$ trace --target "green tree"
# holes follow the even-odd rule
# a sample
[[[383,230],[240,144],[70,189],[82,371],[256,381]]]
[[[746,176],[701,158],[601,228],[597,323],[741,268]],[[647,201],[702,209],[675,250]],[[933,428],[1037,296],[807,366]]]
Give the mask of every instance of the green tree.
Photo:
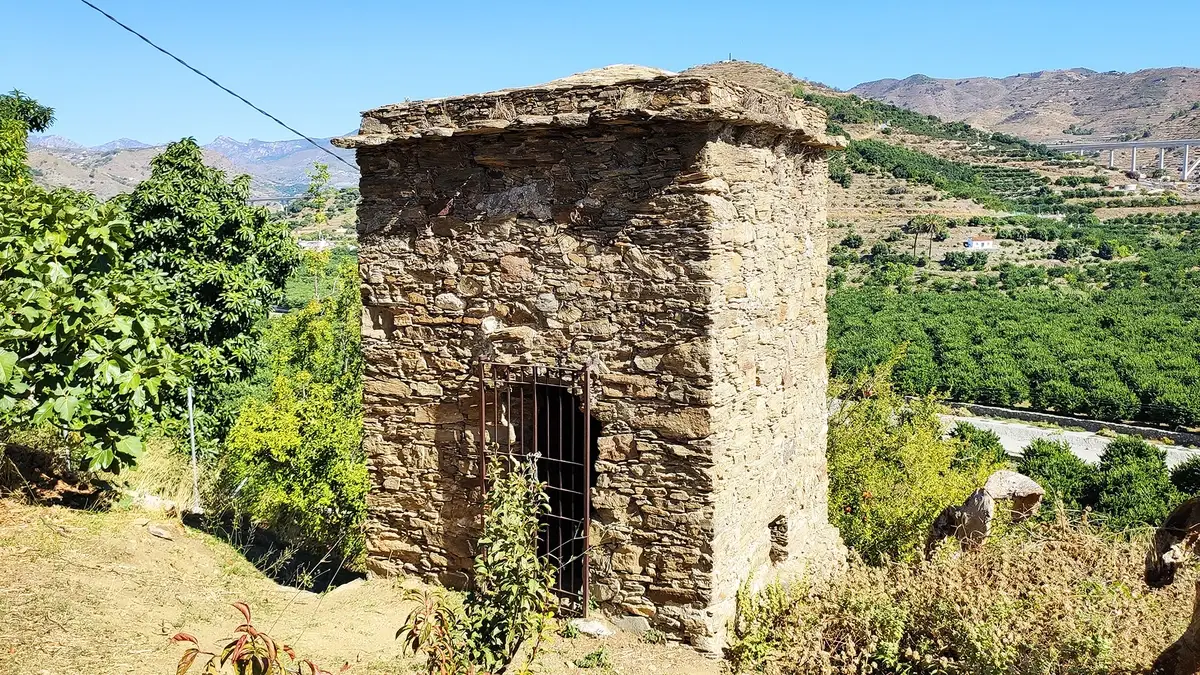
[[[945,506],[960,503],[1000,465],[983,456],[969,463],[956,461],[963,443],[944,439],[937,401],[930,397],[908,401],[892,389],[890,362],[875,371],[861,375],[852,382],[831,385],[831,395],[842,403],[830,419],[827,455],[830,476],[829,515],[848,545],[852,546],[871,564],[891,560],[911,560],[920,556],[929,525]]]
[[[314,221],[318,224],[324,224],[327,220],[326,208],[332,191],[329,187],[330,174],[326,163],[314,163],[313,167],[306,172],[310,181],[306,192],[307,200],[314,209]]]
[[[366,510],[367,473],[361,445],[362,356],[360,347],[361,311],[357,268],[347,265],[341,269],[336,292],[324,301],[313,300],[305,307],[274,320],[264,339],[273,357],[266,372],[272,383],[266,396],[246,398],[226,440],[221,480],[238,505],[256,521],[298,546],[319,554],[332,547],[354,564],[361,564],[364,543],[363,526]]]
[[[137,269],[124,258],[132,238],[128,220],[114,204],[97,204],[91,197],[67,190],[45,191],[23,176],[0,178],[0,359],[0,420],[6,425],[49,426],[63,431],[82,445],[90,469],[118,469],[136,460],[142,446],[140,435],[144,424],[161,413],[165,391],[178,380],[179,363],[169,345],[170,329],[178,317],[168,297],[167,284],[158,272]],[[11,163],[5,153],[24,148],[24,122],[0,121],[0,167]]]
[[[1172,483],[1165,463],[1166,451],[1137,437],[1122,437],[1111,442],[1101,456],[1097,474],[1096,491],[1096,509],[1110,516],[1109,525],[1116,529],[1134,526],[1159,526],[1180,498]]]
[[[46,131],[54,122],[54,109],[40,104],[35,100],[28,97],[19,90],[14,89],[7,94],[0,95],[0,120],[12,120],[22,122],[28,131],[41,132]]]
[[[1171,482],[1182,495],[1193,496],[1200,495],[1200,456],[1193,456],[1171,469]]]
[[[1038,438],[1025,448],[1018,466],[1018,471],[1030,477],[1046,489],[1050,500],[1059,500],[1068,508],[1077,509],[1093,505],[1097,470],[1095,466],[1088,464],[1073,454],[1066,441]]]
[[[202,400],[213,396],[217,385],[244,379],[256,365],[260,355],[259,336],[271,306],[279,300],[284,282],[298,263],[298,250],[284,222],[271,220],[264,209],[247,205],[250,178],[244,175],[228,182],[223,172],[205,165],[200,147],[190,138],[171,144],[153,160],[151,176],[140,184],[128,198],[128,211],[134,227],[133,261],[144,269],[161,271],[170,281],[170,296],[182,314],[182,330],[172,337],[175,350],[191,358],[191,378]]]
[[[960,442],[960,446],[956,454],[955,462],[956,466],[973,467],[981,465],[993,466],[1007,463],[1009,459],[1001,443],[998,435],[991,431],[981,429],[967,422],[959,421],[949,435]]]

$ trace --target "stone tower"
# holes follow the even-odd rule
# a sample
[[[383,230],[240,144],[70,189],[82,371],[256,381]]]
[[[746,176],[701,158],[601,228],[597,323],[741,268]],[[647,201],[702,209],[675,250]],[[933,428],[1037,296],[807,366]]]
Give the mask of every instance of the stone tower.
[[[827,152],[839,143],[825,134],[825,114],[798,101],[714,78],[615,65],[529,88],[387,106],[365,112],[359,134],[334,142],[355,149],[362,174],[359,237],[364,306],[365,440],[372,482],[369,500],[368,553],[372,572],[414,574],[455,585],[466,583],[480,516],[480,448],[521,437],[512,402],[494,425],[480,383],[483,362],[544,365],[587,371],[590,390],[571,389],[568,415],[590,414],[591,439],[578,434],[590,476],[589,595],[603,610],[635,627],[652,626],[709,650],[722,645],[740,584],[784,573],[820,573],[839,563],[845,553],[827,517],[825,315]]]

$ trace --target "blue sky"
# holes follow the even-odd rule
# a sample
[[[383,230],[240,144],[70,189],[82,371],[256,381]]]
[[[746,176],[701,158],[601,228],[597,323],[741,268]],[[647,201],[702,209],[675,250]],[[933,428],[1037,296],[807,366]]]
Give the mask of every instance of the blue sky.
[[[1129,71],[1143,68],[1195,64],[1195,42],[1168,28],[1128,35],[1150,6],[1109,1],[912,2],[665,2],[615,0],[608,2],[422,2],[279,0],[93,0],[96,4],[305,133],[315,136],[339,135],[356,127],[360,110],[388,103],[537,83],[610,63],[636,63],[674,70],[729,57],[759,62],[844,89],[863,81],[921,73],[936,77],[1001,76],[1038,70],[1077,67]],[[58,110],[58,121],[51,131],[91,146],[123,136],[156,143],[191,135],[206,143],[217,135],[274,140],[292,135],[115,26],[77,0],[14,2],[4,10],[5,26],[0,44],[0,90],[19,88]],[[1196,25],[1200,3],[1174,2],[1167,11],[1174,26]]]

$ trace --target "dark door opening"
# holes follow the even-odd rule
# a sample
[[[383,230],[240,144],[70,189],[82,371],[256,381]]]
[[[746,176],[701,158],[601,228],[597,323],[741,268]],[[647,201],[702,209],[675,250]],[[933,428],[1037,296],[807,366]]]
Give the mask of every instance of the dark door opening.
[[[544,367],[483,363],[480,372],[480,402],[483,415],[480,426],[480,459],[484,468],[495,457],[535,461],[538,479],[544,484],[549,504],[549,513],[542,514],[538,545],[539,554],[548,560],[554,571],[552,588],[564,613],[586,616],[588,603],[588,530],[590,526],[590,491],[600,425],[590,418],[590,401],[572,392],[589,392],[590,378],[586,371]]]

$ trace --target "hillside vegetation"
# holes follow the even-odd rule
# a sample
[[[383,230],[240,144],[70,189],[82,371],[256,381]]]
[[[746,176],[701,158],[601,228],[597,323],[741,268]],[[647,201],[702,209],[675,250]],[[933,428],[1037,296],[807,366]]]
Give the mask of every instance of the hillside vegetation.
[[[1194,231],[1200,220],[1200,200],[1163,182],[1146,181],[1131,189],[1116,189],[1124,178],[1093,164],[1005,134],[993,133],[893,106],[792,81],[794,94],[829,113],[829,131],[851,137],[846,153],[831,158],[829,341],[834,376],[848,377],[903,354],[896,368],[896,385],[906,394],[940,393],[958,400],[1186,427],[1200,426],[1200,241]],[[968,250],[963,247],[971,239],[986,239],[987,249]]]

